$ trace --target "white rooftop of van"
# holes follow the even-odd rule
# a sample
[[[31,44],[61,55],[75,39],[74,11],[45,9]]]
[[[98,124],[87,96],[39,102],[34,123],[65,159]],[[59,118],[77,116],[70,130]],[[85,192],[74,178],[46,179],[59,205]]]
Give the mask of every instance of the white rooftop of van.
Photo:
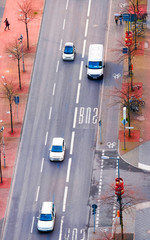
[[[97,60],[101,61],[103,58],[103,45],[99,44],[91,44],[89,50],[89,60],[92,61],[99,61]]]

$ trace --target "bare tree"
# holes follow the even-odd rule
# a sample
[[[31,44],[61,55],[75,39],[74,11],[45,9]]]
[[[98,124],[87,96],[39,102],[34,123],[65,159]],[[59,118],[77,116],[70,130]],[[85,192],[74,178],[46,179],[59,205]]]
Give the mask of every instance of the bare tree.
[[[13,121],[12,110],[12,106],[14,99],[15,93],[14,86],[12,82],[13,81],[7,81],[5,78],[5,83],[3,80],[2,85],[3,83],[4,94],[9,101],[10,112],[11,128],[11,133],[13,133]]]
[[[18,5],[20,8],[20,13],[21,13],[18,19],[18,20],[23,22],[24,23],[26,28],[27,44],[27,49],[29,49],[29,38],[28,23],[34,19],[37,13],[37,11],[34,11],[32,5],[32,1],[30,0],[24,0],[23,3],[18,3]]]
[[[20,65],[20,60],[22,56],[23,55],[27,54],[27,52],[25,48],[19,43],[17,37],[12,43],[11,42],[7,48],[6,46],[6,54],[7,52],[10,56],[10,54],[12,55],[12,59],[15,60],[17,60],[18,66],[18,71],[19,83],[19,87],[21,90],[21,80]]]
[[[124,188],[125,188],[125,192],[122,196],[122,203],[120,207],[120,201],[118,201],[118,197],[117,199],[114,194],[115,192],[115,184],[111,184],[109,187],[109,189],[102,195],[101,196],[101,203],[102,205],[106,204],[108,207],[108,212],[110,207],[111,210],[113,205],[114,206],[115,205],[117,209],[120,209],[121,206],[121,211],[123,211],[129,214],[131,214],[130,210],[129,206],[130,207],[145,200],[141,195],[139,191],[139,190],[134,188],[134,190],[133,191],[133,187],[129,185],[125,185]],[[124,233],[123,231],[123,236],[121,236],[121,238],[116,236],[112,239],[125,239],[124,237]],[[123,230],[123,221],[122,223],[122,232]],[[108,237],[107,239],[109,239]]]

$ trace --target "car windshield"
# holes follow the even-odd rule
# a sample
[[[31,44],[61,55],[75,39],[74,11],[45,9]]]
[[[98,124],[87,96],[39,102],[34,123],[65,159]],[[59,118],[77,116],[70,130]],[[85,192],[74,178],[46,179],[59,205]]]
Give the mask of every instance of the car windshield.
[[[73,47],[71,46],[65,46],[64,53],[67,54],[72,54],[73,52]]]
[[[43,221],[52,221],[52,214],[41,214],[40,216],[40,220]]]
[[[53,145],[52,148],[51,152],[52,151],[53,152],[62,152],[63,151],[62,146],[57,146]]]
[[[91,69],[102,69],[102,62],[100,61],[95,62],[91,61],[89,61],[89,65],[88,68]]]

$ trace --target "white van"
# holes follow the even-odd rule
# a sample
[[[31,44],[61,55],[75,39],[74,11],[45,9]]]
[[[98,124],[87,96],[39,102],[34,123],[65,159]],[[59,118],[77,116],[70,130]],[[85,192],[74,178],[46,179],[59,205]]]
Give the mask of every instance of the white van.
[[[103,74],[104,60],[103,45],[101,44],[91,44],[89,47],[88,62],[86,66],[87,68],[87,75],[89,79],[101,79],[99,78],[103,79]]]

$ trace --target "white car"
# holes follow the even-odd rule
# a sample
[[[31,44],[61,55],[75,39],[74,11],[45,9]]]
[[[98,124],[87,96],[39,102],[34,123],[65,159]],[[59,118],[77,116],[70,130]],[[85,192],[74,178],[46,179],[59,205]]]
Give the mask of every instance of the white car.
[[[68,61],[73,61],[75,58],[76,52],[74,44],[72,42],[68,42],[66,43],[65,44],[65,45],[63,49],[62,59]]]
[[[42,205],[38,219],[37,225],[37,229],[40,231],[46,232],[47,231],[52,231],[54,229],[56,213],[55,206],[53,202],[51,202],[45,201],[47,202],[43,202]]]
[[[51,146],[49,150],[49,157],[50,161],[63,161],[65,156],[65,143],[64,138],[58,137],[54,137],[56,138],[53,138]]]

